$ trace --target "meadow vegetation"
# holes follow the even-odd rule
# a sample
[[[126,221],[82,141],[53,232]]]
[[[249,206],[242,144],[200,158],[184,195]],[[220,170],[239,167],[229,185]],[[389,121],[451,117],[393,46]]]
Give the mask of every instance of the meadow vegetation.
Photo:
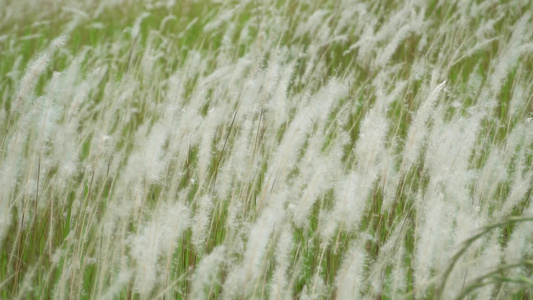
[[[0,0],[0,299],[465,299],[530,299],[533,286],[533,193],[533,6],[529,0],[442,0],[244,0],[240,1],[146,0]]]

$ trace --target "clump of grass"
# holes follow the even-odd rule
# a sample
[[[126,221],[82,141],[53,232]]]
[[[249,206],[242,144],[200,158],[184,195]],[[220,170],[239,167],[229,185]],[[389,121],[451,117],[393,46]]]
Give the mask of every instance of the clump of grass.
[[[99,4],[78,0],[40,1],[2,1],[0,16],[0,204],[0,298],[109,299],[249,299],[442,298],[527,299],[531,292],[531,274],[533,146],[532,57],[533,22],[526,1],[499,3],[454,2],[294,1],[108,1]]]

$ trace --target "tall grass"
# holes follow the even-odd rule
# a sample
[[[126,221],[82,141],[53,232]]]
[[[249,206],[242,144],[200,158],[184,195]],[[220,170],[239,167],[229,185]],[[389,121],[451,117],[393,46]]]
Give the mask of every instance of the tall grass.
[[[166,1],[0,0],[0,299],[280,299],[529,299],[533,285],[532,269],[533,89],[533,22],[530,1],[292,1]]]

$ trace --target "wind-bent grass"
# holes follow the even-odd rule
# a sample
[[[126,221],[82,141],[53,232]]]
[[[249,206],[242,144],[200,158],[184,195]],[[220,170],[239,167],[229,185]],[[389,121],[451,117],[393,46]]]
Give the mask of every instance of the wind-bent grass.
[[[0,0],[0,299],[439,299],[529,299],[532,287],[532,266],[533,92],[533,21],[529,1],[404,1],[160,1]]]

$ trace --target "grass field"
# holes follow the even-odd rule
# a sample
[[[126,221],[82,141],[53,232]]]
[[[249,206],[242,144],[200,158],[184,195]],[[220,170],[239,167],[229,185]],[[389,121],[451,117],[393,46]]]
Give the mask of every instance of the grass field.
[[[533,299],[533,6],[529,0],[492,1],[292,0],[195,1],[75,0],[0,0],[0,299],[520,299]]]

